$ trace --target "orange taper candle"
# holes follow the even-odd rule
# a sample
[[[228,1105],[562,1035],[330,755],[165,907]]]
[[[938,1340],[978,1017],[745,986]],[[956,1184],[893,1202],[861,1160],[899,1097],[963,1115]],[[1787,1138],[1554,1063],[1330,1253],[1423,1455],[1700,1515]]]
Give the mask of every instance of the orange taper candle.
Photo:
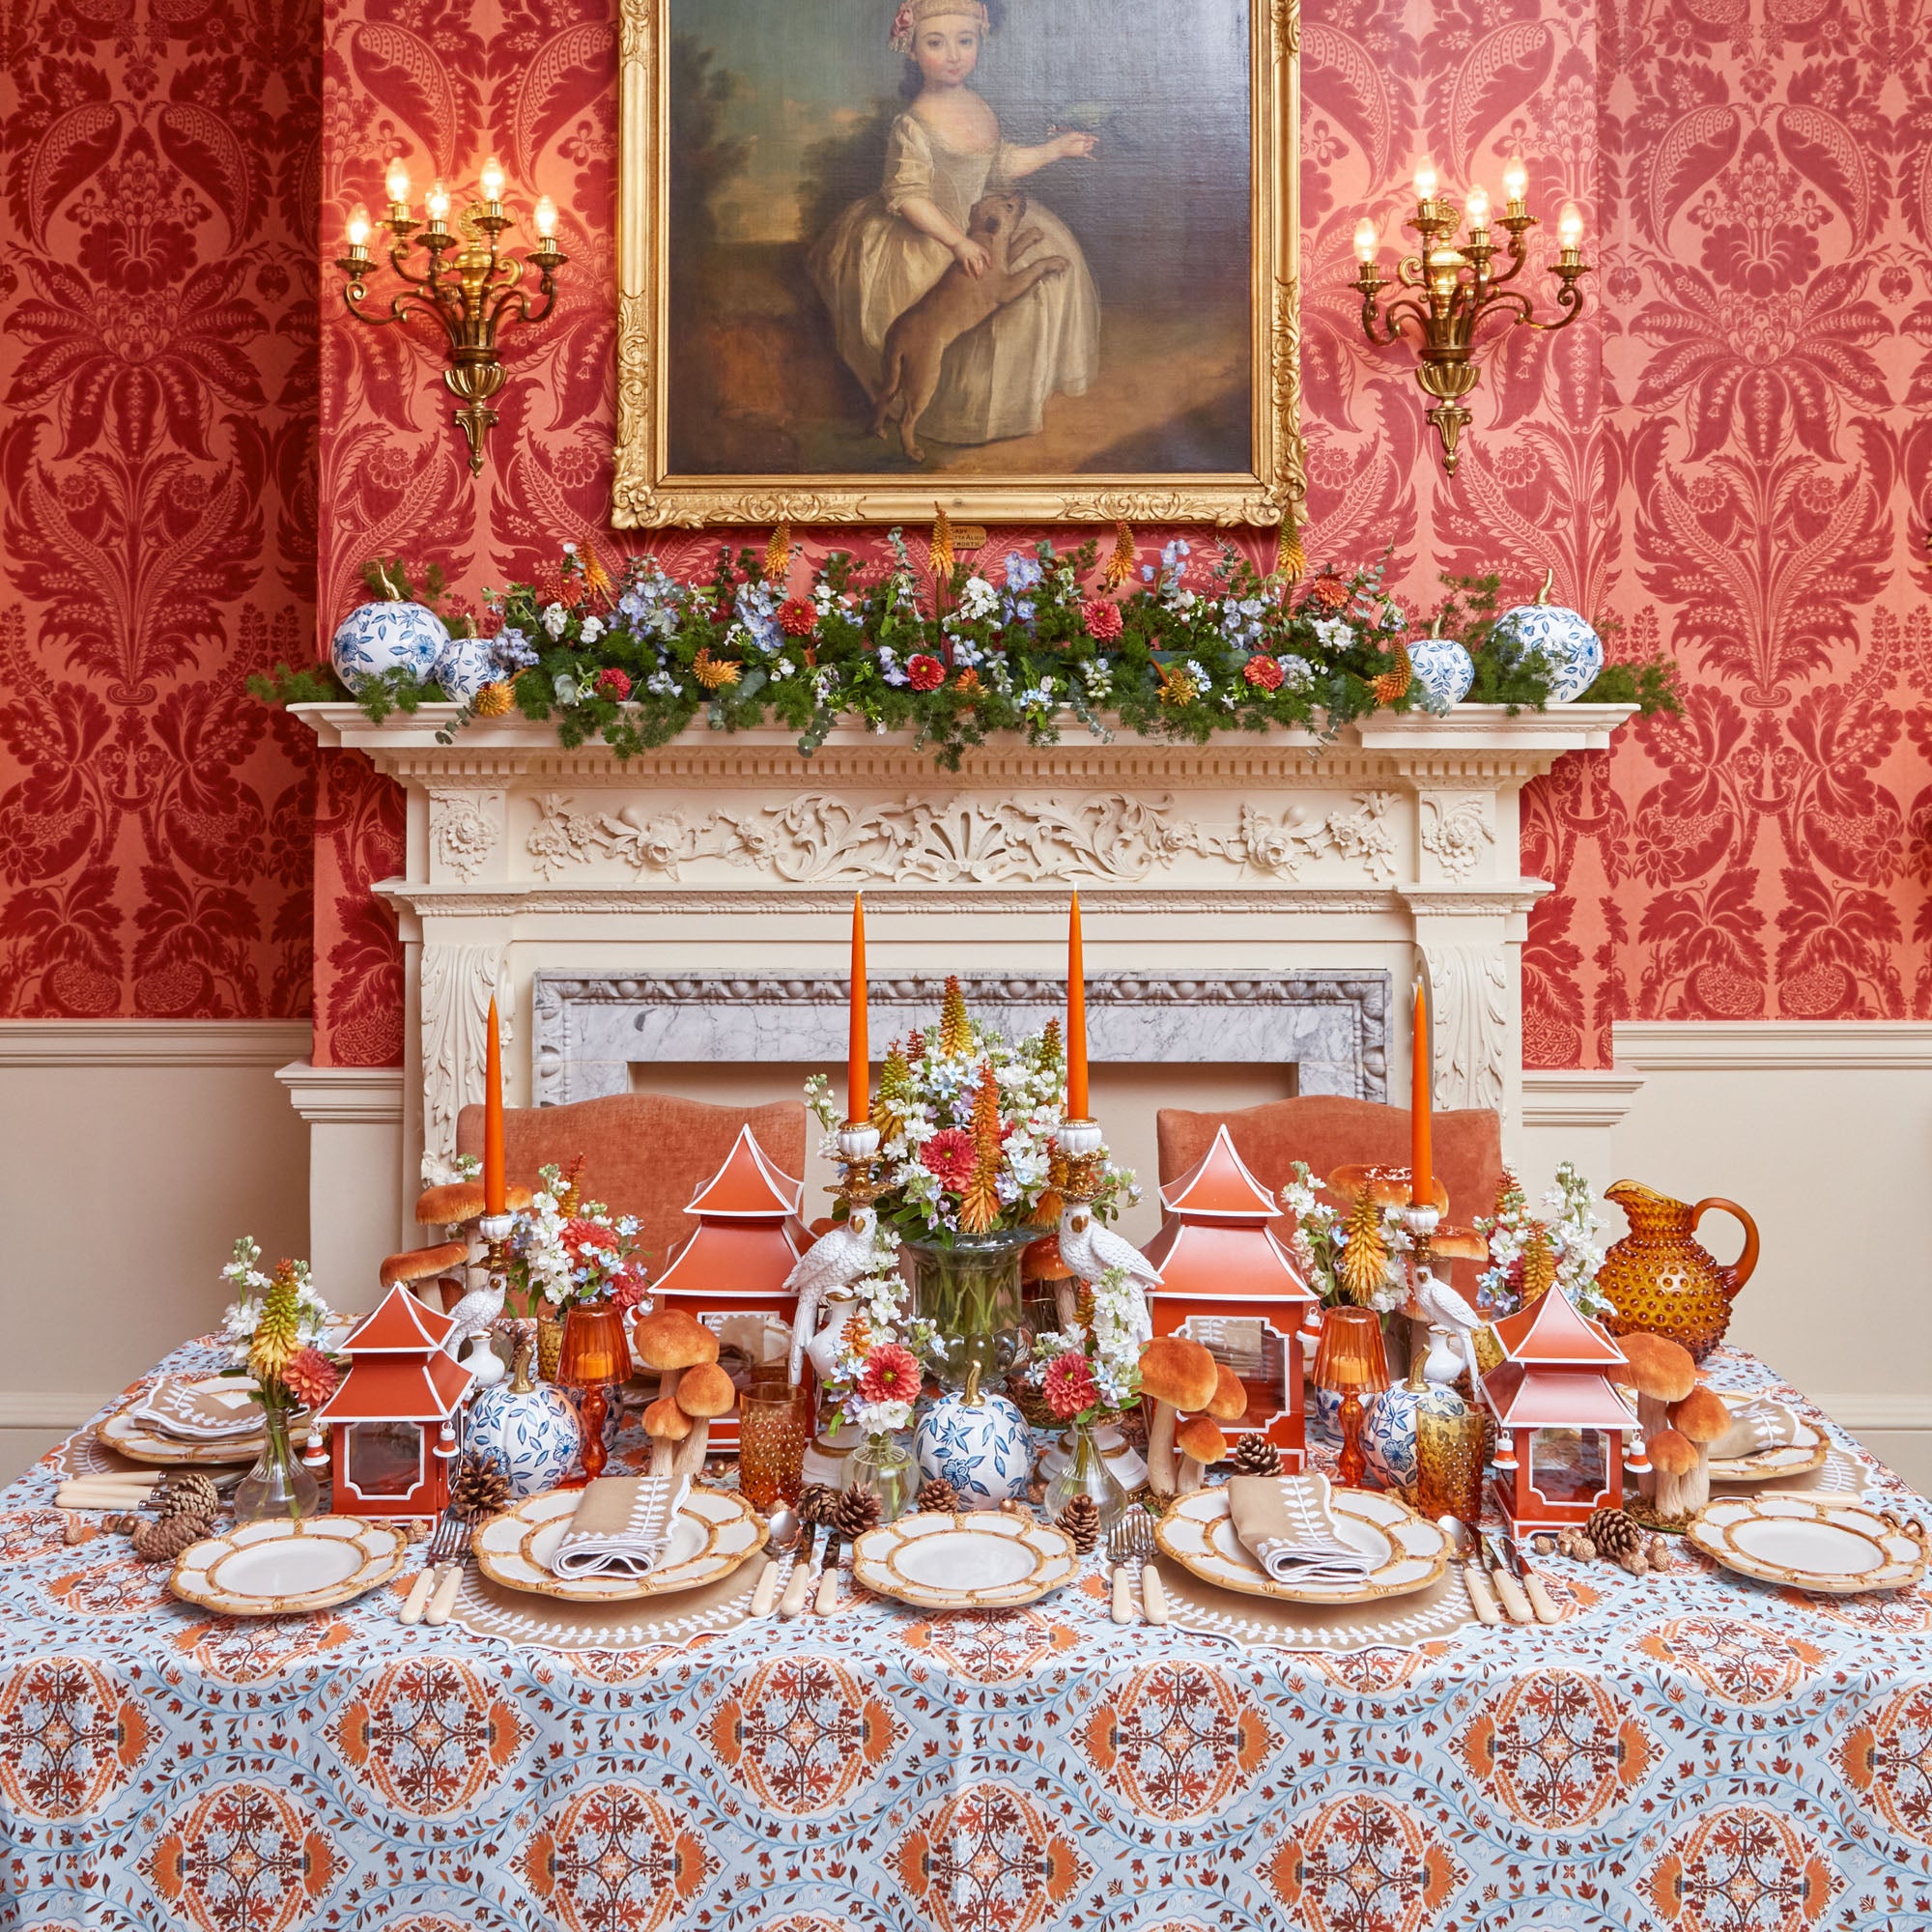
[[[1069,917],[1066,1009],[1066,1118],[1073,1120],[1090,1119],[1087,1045],[1085,1016],[1083,942],[1079,899],[1076,892],[1071,898]]]
[[[1427,995],[1424,981],[1419,976],[1415,984],[1413,1016],[1411,1122],[1412,1141],[1411,1165],[1411,1201],[1417,1205],[1432,1205],[1435,1201],[1432,1157],[1432,1079]]]
[[[501,1060],[497,1009],[493,996],[488,1012],[486,1081],[483,1160],[483,1182],[486,1213],[495,1216],[505,1212],[506,1193],[504,1164],[504,1136]]]
[[[850,992],[848,1025],[848,1122],[865,1122],[869,1117],[868,1072],[869,1063],[866,949],[862,894],[854,893],[850,949]]]

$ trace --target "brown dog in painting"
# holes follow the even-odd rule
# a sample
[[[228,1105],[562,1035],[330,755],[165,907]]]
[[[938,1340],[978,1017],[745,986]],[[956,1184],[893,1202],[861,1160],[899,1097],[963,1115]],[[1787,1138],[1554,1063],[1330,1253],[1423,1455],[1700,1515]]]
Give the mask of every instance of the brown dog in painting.
[[[896,413],[902,449],[910,461],[923,459],[916,434],[918,421],[938,388],[945,351],[955,340],[1027,294],[1041,280],[1069,267],[1065,257],[1055,254],[1028,262],[1021,258],[1041,240],[1039,230],[1021,228],[1028,202],[1023,192],[1009,190],[985,194],[970,211],[967,233],[986,252],[987,268],[976,277],[954,261],[931,288],[893,321],[882,349],[883,377],[872,422],[873,434],[884,440],[892,417]]]

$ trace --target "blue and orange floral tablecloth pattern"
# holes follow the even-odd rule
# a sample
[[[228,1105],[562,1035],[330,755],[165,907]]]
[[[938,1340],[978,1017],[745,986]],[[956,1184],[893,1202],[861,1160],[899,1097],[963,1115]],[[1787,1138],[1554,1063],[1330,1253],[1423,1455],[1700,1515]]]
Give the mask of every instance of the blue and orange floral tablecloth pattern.
[[[1462,1631],[1415,1649],[1297,1654],[1110,1623],[1099,1579],[1015,1613],[934,1617],[858,1597],[829,1619],[755,1625],[678,1650],[558,1652],[396,1624],[391,1592],[315,1617],[238,1622],[180,1605],[118,1535],[66,1546],[51,1459],[0,1494],[0,1926],[244,1932],[379,1927],[390,1932],[1449,1932],[1653,1927],[1688,1932],[1932,1927],[1932,1590],[1863,1600],[1811,1599],[1719,1576],[1685,1552],[1667,1577],[1552,1565],[1578,1609],[1553,1630]],[[1770,1381],[1746,1356],[1720,1360],[1735,1386]],[[1913,1505],[1894,1477],[1870,1468],[1868,1494]],[[192,1345],[166,1364],[179,1372],[208,1359]]]

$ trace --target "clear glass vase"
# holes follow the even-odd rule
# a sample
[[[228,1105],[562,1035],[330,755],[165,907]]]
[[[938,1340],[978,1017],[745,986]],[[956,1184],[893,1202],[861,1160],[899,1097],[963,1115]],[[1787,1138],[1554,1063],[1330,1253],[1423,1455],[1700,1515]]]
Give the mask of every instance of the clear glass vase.
[[[982,1386],[998,1388],[1011,1365],[1023,1358],[1032,1339],[1024,1321],[1020,1254],[1037,1236],[1037,1230],[1011,1230],[980,1236],[958,1236],[950,1243],[903,1240],[899,1246],[901,1269],[910,1284],[912,1318],[931,1323],[935,1337],[926,1360],[944,1391],[963,1391],[969,1370],[977,1364]]]
[[[881,1522],[890,1522],[908,1511],[914,1504],[918,1481],[918,1467],[910,1451],[902,1440],[888,1434],[871,1435],[847,1458],[841,1489],[867,1492],[879,1498]]]
[[[1065,1443],[1065,1461],[1047,1484],[1042,1506],[1048,1522],[1055,1521],[1067,1503],[1077,1495],[1089,1496],[1097,1508],[1102,1533],[1115,1527],[1128,1505],[1128,1493],[1111,1470],[1094,1438],[1094,1426],[1089,1422],[1076,1422],[1069,1427]]]
[[[264,1409],[265,1444],[257,1463],[239,1482],[232,1500],[237,1525],[270,1519],[295,1521],[318,1513],[322,1490],[316,1477],[305,1467],[291,1439],[287,1410]]]

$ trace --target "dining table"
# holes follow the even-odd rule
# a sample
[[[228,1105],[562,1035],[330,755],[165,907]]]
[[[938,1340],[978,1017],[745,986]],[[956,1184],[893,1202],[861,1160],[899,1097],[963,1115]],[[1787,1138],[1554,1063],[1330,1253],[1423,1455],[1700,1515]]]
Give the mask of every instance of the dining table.
[[[241,1618],[177,1600],[167,1565],[138,1559],[126,1534],[54,1503],[66,1476],[121,1465],[85,1428],[0,1493],[0,1925],[48,1932],[289,1932],[334,1927],[407,1932],[1491,1932],[1667,1928],[1682,1932],[1932,1927],[1932,1588],[1829,1596],[1731,1575],[1677,1538],[1662,1573],[1541,1555],[1556,1622],[1481,1624],[1453,1568],[1430,1593],[1323,1623],[1189,1583],[1163,1555],[1174,1621],[1113,1621],[1104,1545],[1055,1594],[1010,1609],[930,1610],[870,1596],[842,1572],[826,1614],[751,1618],[746,1600],[584,1610],[505,1591],[470,1570],[449,1623],[399,1622],[415,1561],[360,1599],[313,1614]],[[1916,1517],[1926,1503],[1760,1361],[1726,1348],[1708,1363],[1715,1385],[1787,1403],[1831,1444],[1811,1488]],[[213,1335],[185,1344],[140,1382],[210,1373],[227,1358]],[[615,1467],[643,1452],[633,1416],[617,1438]]]

